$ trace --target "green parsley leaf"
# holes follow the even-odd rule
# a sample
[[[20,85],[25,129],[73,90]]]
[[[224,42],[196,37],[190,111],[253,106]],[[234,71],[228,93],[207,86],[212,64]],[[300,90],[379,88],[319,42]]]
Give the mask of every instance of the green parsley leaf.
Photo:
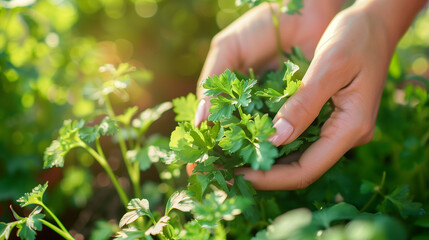
[[[44,164],[43,168],[51,168],[55,166],[63,167],[64,163],[64,157],[70,150],[83,144],[80,138],[78,133],[79,129],[83,127],[84,122],[82,121],[78,122],[69,120],[65,120],[63,126],[59,131],[59,135],[60,135],[58,139],[53,141],[49,147],[45,150],[44,157]]]
[[[257,95],[262,97],[266,97],[269,98],[269,101],[276,102],[278,102],[287,97],[289,95],[280,93],[279,92],[271,88],[267,88],[269,89],[263,89],[265,90],[256,92]]]
[[[266,114],[262,115],[258,115],[253,119],[255,120],[247,122],[247,127],[249,131],[252,135],[252,138],[257,140],[259,141],[263,141],[265,140],[274,133],[275,133],[275,129],[273,128],[273,124],[271,118]]]
[[[190,93],[185,97],[183,97],[177,98],[172,101],[174,107],[173,111],[177,114],[174,120],[177,122],[188,121],[192,123],[193,125],[195,116],[197,105],[198,107],[198,100],[194,94]]]
[[[220,119],[228,118],[232,115],[233,111],[237,108],[233,105],[233,100],[231,100],[222,96],[218,96],[218,98],[213,98],[209,101],[213,104],[212,105],[209,110],[210,114],[208,118],[211,121],[222,120]]]
[[[183,212],[190,212],[193,207],[193,201],[192,201],[190,196],[188,195],[186,191],[175,191],[170,197],[167,202],[165,209],[165,215],[169,214],[171,210],[176,209]]]
[[[79,130],[79,136],[84,142],[88,144],[93,142],[100,136],[99,132],[99,128],[97,126],[95,127],[84,127],[80,129]]]
[[[255,80],[240,80],[236,78],[233,82],[232,85],[232,89],[238,96],[238,98],[236,98],[237,103],[237,107],[242,107],[240,106],[246,107],[251,101],[251,93],[252,87],[258,82]]]
[[[275,158],[277,158],[278,154],[277,148],[271,143],[267,141],[264,141],[260,143],[249,143],[244,147],[240,150],[239,155],[243,158],[245,162],[250,163],[251,167],[256,170],[260,169],[263,170],[269,170],[274,162]]]
[[[103,136],[108,135],[114,135],[118,132],[119,128],[117,123],[116,120],[114,120],[108,117],[105,117],[102,121],[98,127],[98,128],[100,132]]]
[[[290,0],[287,4],[286,6],[282,7],[281,11],[290,15],[297,14],[301,14],[300,11],[303,7],[303,0]]]
[[[134,107],[127,108],[124,113],[115,117],[116,120],[120,123],[126,126],[130,125],[132,117],[136,114],[138,110],[138,106],[134,106]]]
[[[119,230],[117,225],[115,224],[113,224],[105,220],[99,220],[95,222],[95,227],[92,231],[89,239],[92,240],[111,239],[112,234],[118,231]]]
[[[124,225],[132,224],[130,223],[132,223],[140,217],[143,216],[148,216],[153,219],[152,213],[151,212],[149,208],[149,203],[147,199],[143,199],[133,198],[128,204],[127,209],[129,210],[121,219],[119,225],[121,229]]]
[[[34,209],[26,219],[25,224],[20,225],[23,226],[17,230],[19,231],[17,232],[18,236],[22,239],[30,240],[34,240],[36,235],[36,231],[38,231],[42,230],[42,222],[39,220],[44,218],[44,215],[39,213],[42,211],[42,208],[43,207],[39,206]]]
[[[34,188],[30,193],[25,193],[24,196],[20,197],[17,201],[21,205],[19,206],[24,207],[28,205],[33,204],[41,205],[43,202],[43,196],[48,186],[48,182],[46,182],[43,186],[39,184],[39,185]]]
[[[205,93],[206,96],[211,96],[215,97],[219,95],[220,94],[224,93],[232,97],[233,97],[233,92],[232,83],[237,79],[235,74],[228,69],[224,72],[224,73],[219,76],[214,75],[213,77],[209,77],[204,80],[202,84],[205,89],[207,90]]]
[[[408,185],[402,185],[395,188],[390,194],[386,195],[384,200],[378,208],[383,212],[390,212],[393,206],[400,214],[404,218],[411,216],[420,216],[426,213],[424,210],[421,203],[413,202],[410,194],[410,190]]]
[[[218,190],[213,193],[207,194],[205,198],[202,203],[196,203],[194,208],[192,212],[200,224],[206,227],[213,228],[217,225],[220,220],[231,221],[235,219],[235,216],[239,215],[249,206],[249,201],[245,198],[241,197],[237,197],[227,198],[227,194],[222,191]]]
[[[188,182],[189,182],[188,189],[189,192],[196,200],[201,201],[204,194],[210,182],[210,176],[207,174],[193,174],[189,177]]]
[[[219,141],[219,146],[223,148],[226,152],[233,153],[239,150],[243,145],[246,138],[246,135],[244,131],[241,127],[237,126],[232,126],[231,125],[230,130],[225,131],[225,137],[221,139],[220,143]]]

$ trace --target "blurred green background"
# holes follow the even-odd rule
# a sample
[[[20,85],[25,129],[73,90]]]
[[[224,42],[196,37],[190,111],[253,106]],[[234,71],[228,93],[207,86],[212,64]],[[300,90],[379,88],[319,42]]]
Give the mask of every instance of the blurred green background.
[[[0,221],[10,221],[9,204],[39,183],[50,181],[48,201],[57,212],[69,214],[70,221],[86,219],[78,210],[85,207],[96,193],[98,198],[110,196],[94,192],[94,187],[103,188],[110,184],[105,175],[97,166],[93,166],[91,158],[82,151],[74,151],[64,169],[51,169],[42,171],[42,157],[64,119],[89,118],[97,109],[97,103],[86,99],[84,88],[89,84],[100,81],[98,68],[106,63],[117,64],[126,61],[140,70],[135,77],[136,82],[129,89],[128,101],[125,103],[118,98],[113,103],[115,110],[120,113],[128,106],[138,106],[140,110],[194,91],[197,79],[203,64],[212,38],[216,33],[242,14],[247,11],[247,7],[236,7],[232,0],[55,0],[0,1]],[[429,12],[426,8],[420,15],[400,44],[391,67],[389,81],[386,86],[387,98],[381,105],[379,122],[374,142],[356,150],[352,155],[365,162],[375,162],[387,158],[396,158],[405,175],[387,177],[397,178],[409,183],[425,205],[428,196],[413,182],[422,181],[425,186],[429,184],[427,176],[416,177],[427,169],[429,136],[427,100],[427,94],[406,86],[410,82],[423,86],[420,82],[406,75],[413,74],[429,76]],[[168,136],[175,126],[171,111],[150,130]],[[118,150],[112,149],[109,159],[114,169],[121,171],[118,163]],[[158,176],[148,176],[148,180],[156,181]],[[414,121],[411,132],[406,126]],[[109,213],[103,213],[101,217],[109,218]],[[402,106],[412,106],[404,111]],[[114,210],[110,216],[117,217]],[[391,136],[382,134],[390,131]],[[77,229],[84,227],[73,225]]]

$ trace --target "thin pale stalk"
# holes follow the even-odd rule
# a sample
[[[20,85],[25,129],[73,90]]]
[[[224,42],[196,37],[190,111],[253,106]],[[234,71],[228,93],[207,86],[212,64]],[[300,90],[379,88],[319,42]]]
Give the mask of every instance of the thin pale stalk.
[[[70,233],[68,231],[64,226],[62,223],[50,209],[43,203],[39,203],[39,205],[43,207],[46,212],[50,215],[61,229],[62,231],[66,233],[71,237]]]
[[[141,194],[140,193],[140,170],[138,164],[139,163],[131,163],[128,158],[126,152],[127,154],[127,147],[124,138],[120,129],[119,129],[118,133],[118,137],[120,149],[129,175],[133,188],[135,197],[140,198]],[[115,119],[116,119],[116,116],[111,105],[110,101],[108,96],[105,96],[105,103],[108,114],[110,118]]]
[[[87,145],[83,143],[82,142],[81,147],[82,147],[90,153],[103,168],[106,172],[111,180],[114,186],[117,191],[122,202],[125,208],[127,207],[129,200],[125,191],[119,183],[117,179],[109,165],[104,157],[100,156],[96,151]]]
[[[40,220],[42,223],[43,224],[51,229],[61,236],[65,239],[70,240],[75,240],[67,231],[67,233],[63,231],[59,228],[51,223],[43,219],[40,219]]]
[[[370,199],[364,206],[360,211],[360,212],[364,212],[372,203],[374,201],[378,194],[383,195],[381,192],[382,187],[383,188],[385,181],[386,176],[386,172],[383,172],[382,179],[380,184]]]
[[[281,44],[280,25],[281,10],[280,9],[281,6],[279,4],[279,8],[277,11],[277,15],[271,3],[269,3],[270,8],[272,16],[272,21],[275,29],[276,41],[278,56],[280,65],[279,66],[281,67],[284,61],[283,56],[283,52]]]

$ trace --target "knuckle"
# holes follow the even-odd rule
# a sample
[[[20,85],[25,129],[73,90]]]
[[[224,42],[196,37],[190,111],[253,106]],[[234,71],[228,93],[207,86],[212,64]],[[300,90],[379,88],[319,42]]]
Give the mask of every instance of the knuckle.
[[[367,143],[371,141],[373,137],[375,129],[374,124],[370,123],[366,123],[362,125],[361,132],[361,137],[359,143],[358,141],[358,145],[366,144]]]
[[[357,140],[356,145],[360,145],[370,142],[374,134],[375,124],[370,121],[368,121],[361,119],[360,120],[352,121],[351,126],[351,132],[355,137],[358,136],[356,139]]]
[[[295,112],[296,113],[300,112],[302,114],[306,116],[312,116],[316,114],[312,112],[310,107],[301,97],[297,96],[295,97],[293,97],[288,100],[288,104],[283,107],[285,107],[290,108],[291,112]]]

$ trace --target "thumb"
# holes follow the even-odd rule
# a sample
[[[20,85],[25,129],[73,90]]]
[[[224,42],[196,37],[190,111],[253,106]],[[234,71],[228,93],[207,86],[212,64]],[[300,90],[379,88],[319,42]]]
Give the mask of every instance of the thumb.
[[[197,107],[194,119],[194,125],[195,127],[199,127],[202,122],[207,120],[209,115],[209,108],[211,107],[210,98],[206,97],[202,99],[201,99]]]
[[[273,121],[273,127],[276,128],[276,132],[269,139],[274,145],[278,146],[290,143],[303,133],[308,126],[315,120],[324,104],[339,90],[347,85],[347,79],[353,78],[349,76],[352,71],[346,71],[339,66],[343,64],[334,64],[328,67],[322,62],[326,62],[326,59],[321,59],[316,56],[315,57],[302,81],[300,88],[286,101],[277,114]]]

